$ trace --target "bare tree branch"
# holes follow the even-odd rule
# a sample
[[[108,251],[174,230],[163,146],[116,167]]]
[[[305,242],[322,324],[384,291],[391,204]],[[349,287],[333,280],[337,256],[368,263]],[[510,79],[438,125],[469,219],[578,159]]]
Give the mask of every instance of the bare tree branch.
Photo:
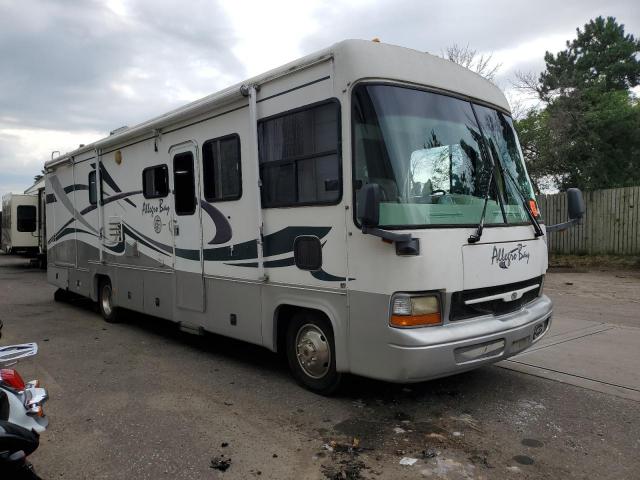
[[[469,45],[465,46],[461,46],[457,44],[454,44],[446,48],[443,57],[463,67],[473,71],[491,81],[493,81],[502,64],[493,61],[493,54],[479,54],[477,50],[469,48]]]
[[[538,99],[545,103],[548,103],[549,99],[547,95],[542,91],[538,77],[536,73],[531,72],[515,71],[515,80],[511,82],[512,86],[523,93],[523,94],[532,99]]]

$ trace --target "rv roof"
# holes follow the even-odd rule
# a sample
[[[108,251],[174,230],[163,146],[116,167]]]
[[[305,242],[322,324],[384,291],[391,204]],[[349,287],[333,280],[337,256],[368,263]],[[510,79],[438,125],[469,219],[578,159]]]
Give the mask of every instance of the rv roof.
[[[509,110],[508,102],[499,88],[479,75],[442,58],[412,49],[381,43],[362,40],[345,40],[323,50],[314,53],[200,99],[159,116],[129,128],[120,128],[113,131],[111,135],[53,159],[45,163],[47,168],[66,161],[82,153],[119,144],[136,137],[158,131],[167,126],[201,114],[211,109],[223,106],[240,98],[242,85],[260,85],[332,58],[336,61],[336,81],[345,83],[364,78],[406,81],[419,85],[423,85],[457,93],[489,103],[507,111]]]

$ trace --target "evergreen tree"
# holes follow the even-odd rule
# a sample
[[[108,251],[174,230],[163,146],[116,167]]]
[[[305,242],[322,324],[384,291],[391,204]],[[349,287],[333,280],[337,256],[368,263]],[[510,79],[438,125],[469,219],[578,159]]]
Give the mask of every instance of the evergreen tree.
[[[640,106],[630,90],[640,84],[640,41],[624,31],[624,25],[618,24],[613,17],[599,17],[586,24],[583,30],[577,29],[577,38],[567,44],[567,49],[555,55],[547,52],[545,56],[546,67],[535,85],[529,85],[537,94],[545,108],[532,110],[516,124],[530,174],[539,189],[545,187],[540,183],[552,178],[559,187],[577,186],[587,190],[640,184]]]

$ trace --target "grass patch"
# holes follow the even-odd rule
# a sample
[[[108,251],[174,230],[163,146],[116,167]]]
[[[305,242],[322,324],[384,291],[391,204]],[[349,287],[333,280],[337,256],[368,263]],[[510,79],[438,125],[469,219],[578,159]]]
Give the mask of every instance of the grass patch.
[[[634,255],[572,255],[550,254],[549,259],[549,268],[591,269],[595,268],[599,269],[622,270],[640,270],[640,256]]]

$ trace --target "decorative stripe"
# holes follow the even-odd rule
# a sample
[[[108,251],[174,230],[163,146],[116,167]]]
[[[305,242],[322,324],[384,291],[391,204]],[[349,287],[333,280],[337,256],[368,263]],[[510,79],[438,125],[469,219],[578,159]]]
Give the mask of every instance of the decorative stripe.
[[[49,242],[56,240],[58,240],[66,236],[77,232],[78,233],[83,233],[94,236],[98,236],[97,235],[91,232],[82,229],[74,228],[65,228],[62,230],[49,240]]]
[[[114,201],[122,199],[128,200],[125,198],[133,195],[141,194],[143,190],[127,192],[122,192],[115,195],[111,196],[105,200],[102,200],[102,205],[105,205]]]
[[[232,228],[225,215],[212,205],[202,200],[200,202],[201,207],[211,218],[216,228],[216,232],[214,238],[208,242],[209,245],[214,244],[220,244],[227,243],[232,237]]]
[[[100,171],[101,179],[113,190],[117,193],[119,193],[122,191],[113,179],[106,169],[102,163],[100,163]],[[125,201],[135,208],[137,207],[130,199],[124,198]],[[95,169],[95,164],[93,164],[93,165]]]
[[[57,176],[52,174],[50,177],[50,184],[53,191],[57,198],[61,201],[64,206],[72,215],[76,220],[82,224],[91,231],[97,234],[97,232],[82,216],[74,207],[71,203],[64,191]]]
[[[141,241],[145,241],[154,246],[157,251],[164,254],[169,254],[173,253],[173,247],[166,245],[151,238],[134,229],[129,225],[123,222],[124,232],[137,239]]]
[[[269,260],[264,262],[264,268],[274,268],[291,266],[295,265],[295,260],[293,256],[288,258],[281,259],[275,260]],[[250,262],[248,263],[224,263],[230,266],[249,267],[257,268],[258,264],[257,262]]]
[[[175,248],[175,255],[178,257],[190,260],[196,260],[196,261],[200,260],[200,254],[199,250]]]
[[[323,270],[319,270],[317,271],[312,271],[310,272],[313,277],[319,280],[324,281],[347,281],[346,277],[338,276],[333,275]],[[349,280],[355,280],[351,278],[350,278]]]
[[[87,190],[89,189],[88,185],[82,184],[71,184],[73,185],[69,185],[64,188],[64,192],[68,194],[69,193],[75,191]]]

